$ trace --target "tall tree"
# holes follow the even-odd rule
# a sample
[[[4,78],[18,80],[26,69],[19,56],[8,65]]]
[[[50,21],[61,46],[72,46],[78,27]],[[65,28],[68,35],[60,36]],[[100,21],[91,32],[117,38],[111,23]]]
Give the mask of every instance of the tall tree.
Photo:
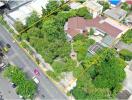
[[[35,11],[33,11],[31,15],[31,16],[26,19],[26,26],[29,27],[33,25],[34,23],[36,27],[37,26],[38,27],[41,23],[40,22],[36,24],[35,24],[38,20],[39,22],[39,17]]]
[[[14,25],[17,31],[20,32],[23,30],[24,30],[25,26],[21,23],[23,22],[17,21],[16,21]]]

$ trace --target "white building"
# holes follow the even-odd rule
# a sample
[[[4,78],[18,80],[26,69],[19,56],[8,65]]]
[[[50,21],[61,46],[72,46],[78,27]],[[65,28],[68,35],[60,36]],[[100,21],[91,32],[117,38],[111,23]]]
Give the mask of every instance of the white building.
[[[83,3],[83,6],[87,7],[87,8],[93,16],[93,18],[97,17],[98,15],[102,13],[103,8],[104,7],[95,1],[91,0],[85,0],[87,1]]]
[[[48,0],[33,0],[33,1],[26,4],[20,7],[16,10],[9,13],[5,16],[6,21],[10,24],[13,25],[14,21],[20,21],[24,24],[26,24],[26,18],[30,16],[33,11],[37,12],[37,13],[40,17],[42,14],[42,7],[45,8],[46,8],[46,4],[48,3]]]

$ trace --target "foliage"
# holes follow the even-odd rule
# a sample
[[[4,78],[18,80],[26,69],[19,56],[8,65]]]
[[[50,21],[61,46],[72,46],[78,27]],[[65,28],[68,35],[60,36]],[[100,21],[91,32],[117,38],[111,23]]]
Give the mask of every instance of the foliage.
[[[123,50],[119,51],[119,54],[121,58],[127,61],[130,61],[132,58],[132,52],[128,51],[130,50],[122,49]]]
[[[39,17],[36,12],[33,11],[31,15],[32,16],[27,17],[26,22],[26,26],[29,27],[34,24],[38,21],[39,21]],[[34,26],[38,26],[37,27],[41,25],[41,22],[38,23]]]
[[[92,100],[103,99],[101,98],[105,99],[109,98],[109,90],[107,89],[96,88],[92,83],[91,79],[89,74],[85,73],[84,72],[83,77],[80,78],[77,82],[77,87],[74,87],[76,88],[71,91],[71,92],[75,97],[75,99],[85,99]]]
[[[83,3],[87,0],[76,0],[78,2]]]
[[[0,16],[0,24],[1,24],[7,29],[8,29],[9,32],[14,33],[14,31],[7,23],[4,19],[4,18],[1,14]]]
[[[87,9],[87,7],[84,7],[77,9],[77,16],[83,17],[87,19],[92,19],[92,17],[90,13]]]
[[[20,21],[16,21],[14,25],[14,26],[18,32],[21,32],[25,27]]]
[[[46,5],[46,9],[42,8],[43,16],[48,15],[46,14],[51,14],[52,12],[52,15],[56,15],[59,13],[57,12],[64,11],[69,11],[70,10],[70,6],[68,4],[64,4],[64,1],[63,0],[59,1],[54,1],[50,0],[48,4]],[[62,9],[59,9],[60,8]]]
[[[76,62],[69,58],[64,58],[66,59],[54,61],[52,65],[52,66],[54,70],[54,72],[48,72],[49,75],[53,77],[55,78],[53,79],[59,80],[59,76],[60,76],[62,72],[66,72],[73,71],[76,65]]]
[[[103,7],[103,11],[104,11],[110,8],[110,4],[107,2],[103,1],[99,1],[99,2]]]
[[[32,81],[34,80],[25,80],[23,84],[18,86],[16,92],[17,90],[17,93],[21,95],[25,98],[33,98],[34,94],[36,91],[36,84]]]
[[[77,82],[77,86],[72,92],[76,99],[107,99],[114,98],[119,91],[120,91],[122,87],[121,83],[122,83],[126,75],[125,74],[124,68],[126,64],[125,63],[123,60],[117,57],[116,56],[116,52],[113,50],[106,48],[102,51],[102,52],[98,54],[98,53],[91,58],[90,59],[86,59],[83,61],[84,71],[87,67],[88,69],[83,75]]]
[[[28,80],[24,72],[19,69],[19,68],[15,66],[9,65],[9,67],[5,69],[3,73],[4,73],[4,76],[9,78],[11,81],[12,82],[16,84],[17,86],[17,93],[21,95],[25,98],[32,98],[33,97],[35,93],[37,88],[35,82],[34,84],[33,80]]]
[[[52,12],[59,8],[60,4],[58,1],[50,0],[48,4],[47,3],[46,8],[47,12]]]
[[[122,3],[121,7],[122,9],[127,11],[128,13],[131,12],[132,8],[132,6],[127,4],[125,1],[124,3]]]
[[[91,28],[90,29],[89,35],[94,35],[94,30],[95,29]]]
[[[77,52],[77,57],[79,61],[81,61],[87,57],[87,54],[88,52],[87,51],[88,51],[88,47],[96,42],[94,40],[86,38],[88,38],[83,36],[82,38],[84,38],[84,39],[81,39],[81,37],[80,38],[78,38],[78,40],[77,39],[78,36],[77,37],[75,37],[75,39],[76,41],[73,42],[73,47],[76,53]],[[79,35],[80,36],[80,35]]]
[[[52,63],[54,59],[58,58],[56,57],[61,57],[61,58],[69,56],[70,52],[70,45],[67,41],[66,39],[66,35],[64,31],[64,25],[65,23],[68,19],[70,17],[76,16],[76,10],[72,10],[65,12],[66,11],[61,11],[56,15],[51,16],[42,22],[42,27],[33,27],[28,30],[26,34],[22,34],[22,38],[27,40],[37,51],[39,53],[40,53],[47,62]],[[48,9],[52,8],[51,5],[53,4],[46,5],[49,6]]]
[[[131,44],[132,42],[132,29],[128,30],[122,37],[122,41],[128,44]]]

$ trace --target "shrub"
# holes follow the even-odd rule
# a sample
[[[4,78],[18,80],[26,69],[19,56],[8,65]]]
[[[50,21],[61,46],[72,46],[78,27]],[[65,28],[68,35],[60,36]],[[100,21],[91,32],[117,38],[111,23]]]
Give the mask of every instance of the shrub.
[[[122,37],[122,41],[128,44],[131,44],[132,42],[132,29],[128,30]]]
[[[130,50],[122,49],[124,50],[119,51],[119,54],[122,59],[129,61],[132,59],[132,52],[128,51]]]

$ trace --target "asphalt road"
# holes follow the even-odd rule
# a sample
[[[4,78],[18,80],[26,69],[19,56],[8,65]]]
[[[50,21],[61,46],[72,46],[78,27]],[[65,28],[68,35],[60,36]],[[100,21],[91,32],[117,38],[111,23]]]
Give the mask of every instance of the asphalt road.
[[[43,100],[41,99],[45,100],[43,99],[50,100],[67,100],[67,99],[66,95],[61,92],[47,77],[43,74],[41,70],[40,71],[35,63],[34,63],[16,43],[13,42],[13,38],[11,37],[11,33],[7,32],[0,24],[0,39],[1,39],[10,44],[11,46],[11,48],[8,54],[7,55],[9,62],[10,62],[18,66],[24,70],[30,77],[31,78],[35,75],[33,71],[34,71],[35,67],[36,68],[38,69],[40,73],[40,74],[41,75],[36,77],[38,78],[40,82],[38,86],[39,94],[37,97],[39,98],[37,99]]]
[[[8,100],[12,98],[12,100],[21,100],[18,95],[17,95],[15,91],[16,91],[15,88],[12,87],[10,82],[8,81],[10,80],[5,79],[2,74],[1,72],[0,75],[0,97],[2,96],[2,99],[0,98],[0,100],[2,100],[3,99],[4,100]]]

